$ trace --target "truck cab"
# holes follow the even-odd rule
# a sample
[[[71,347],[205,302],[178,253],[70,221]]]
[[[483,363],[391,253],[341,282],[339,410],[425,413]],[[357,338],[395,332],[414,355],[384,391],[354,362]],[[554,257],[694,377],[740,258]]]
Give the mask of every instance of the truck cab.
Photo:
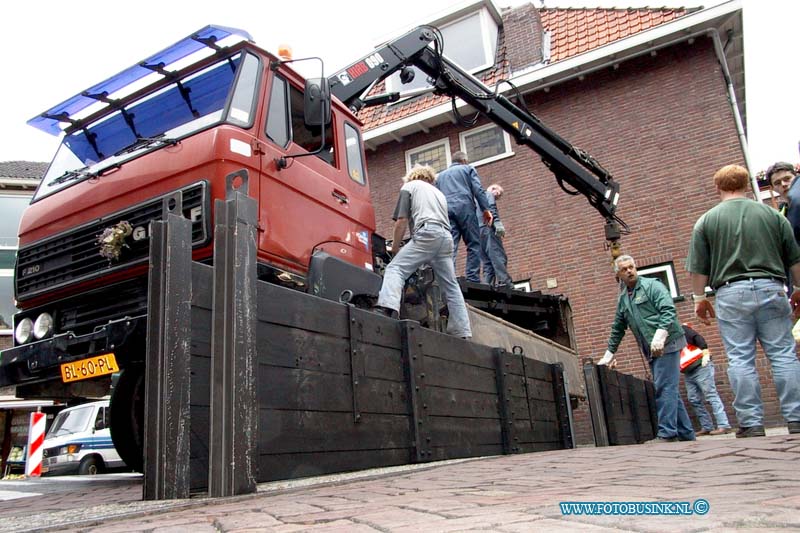
[[[21,396],[49,398],[102,397],[109,392],[112,375],[143,363],[144,354],[150,221],[163,219],[168,212],[180,212],[192,221],[193,259],[211,263],[215,200],[226,198],[226,186],[241,187],[258,202],[257,256],[259,277],[307,290],[314,257],[336,262],[350,272],[364,273],[367,285],[374,286],[372,241],[375,225],[358,118],[335,98],[330,103],[328,127],[319,126],[319,117],[309,117],[310,102],[305,80],[284,61],[253,44],[245,31],[210,25],[145,60],[51,108],[28,122],[35,127],[64,137],[20,225],[14,292],[20,312],[14,317],[15,346],[1,353],[0,385],[16,384]]]

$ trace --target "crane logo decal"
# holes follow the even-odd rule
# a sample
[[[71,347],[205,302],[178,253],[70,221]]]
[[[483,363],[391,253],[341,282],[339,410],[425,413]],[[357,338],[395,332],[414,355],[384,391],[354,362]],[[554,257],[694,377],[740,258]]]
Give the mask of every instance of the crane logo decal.
[[[378,66],[384,62],[382,56],[378,52],[372,54],[363,60],[356,63],[347,68],[345,72],[349,76],[350,80],[354,79],[368,72],[369,70]],[[343,81],[342,73],[337,77]]]

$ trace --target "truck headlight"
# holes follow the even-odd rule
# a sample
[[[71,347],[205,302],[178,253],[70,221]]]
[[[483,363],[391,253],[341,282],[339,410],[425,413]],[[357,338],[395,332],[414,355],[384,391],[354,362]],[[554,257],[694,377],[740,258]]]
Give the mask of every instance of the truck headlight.
[[[37,318],[33,326],[33,334],[36,339],[40,340],[50,335],[53,330],[53,319],[51,315],[47,313],[42,313]]]
[[[29,318],[23,318],[17,325],[15,331],[15,338],[18,344],[24,344],[30,341],[32,337],[33,329],[33,321]]]

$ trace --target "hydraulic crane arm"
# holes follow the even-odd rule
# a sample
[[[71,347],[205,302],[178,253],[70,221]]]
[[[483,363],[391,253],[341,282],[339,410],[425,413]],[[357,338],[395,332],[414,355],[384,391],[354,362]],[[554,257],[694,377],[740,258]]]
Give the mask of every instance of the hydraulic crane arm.
[[[589,202],[606,220],[606,239],[615,246],[625,225],[615,214],[619,193],[619,185],[603,167],[590,156],[553,132],[529,111],[516,105],[503,95],[489,89],[481,82],[440,53],[443,46],[438,29],[428,26],[421,26],[387,44],[330,77],[329,82],[331,92],[355,112],[365,106],[389,102],[399,99],[398,93],[373,97],[364,97],[372,86],[399,70],[402,78],[410,76],[409,67],[415,66],[433,80],[435,93],[461,99],[487,117],[514,138],[518,144],[526,145],[540,155],[544,163],[554,174],[560,186],[569,194],[584,194]],[[574,190],[566,189],[565,182]]]

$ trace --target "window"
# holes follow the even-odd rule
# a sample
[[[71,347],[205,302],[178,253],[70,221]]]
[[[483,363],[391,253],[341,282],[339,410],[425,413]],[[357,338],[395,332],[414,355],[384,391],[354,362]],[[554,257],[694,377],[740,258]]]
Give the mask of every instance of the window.
[[[407,171],[409,171],[416,165],[429,165],[438,173],[447,168],[451,162],[451,157],[448,139],[443,139],[406,151],[406,163]]]
[[[444,55],[470,73],[478,72],[494,65],[498,31],[496,24],[486,9],[482,9],[453,22],[440,26],[444,44]],[[398,72],[394,74],[386,80],[387,92],[400,91],[404,92],[429,86],[426,74],[413,67],[415,74],[414,80],[408,84],[401,84]]]
[[[304,96],[302,91],[293,86],[284,78],[276,74],[273,79],[267,116],[266,136],[281,147],[287,147],[291,140],[305,150],[311,152],[317,151],[320,147],[322,142],[320,126],[306,126],[304,112]],[[316,156],[331,165],[335,165],[335,156],[332,120],[325,129],[325,145]]]
[[[461,150],[466,153],[472,165],[477,166],[497,160],[512,155],[509,135],[498,126],[492,124],[480,127],[459,134]]]
[[[319,149],[322,141],[320,127],[308,126],[305,123],[304,112],[304,95],[300,90],[290,85],[291,136],[293,141],[307,151],[312,152]],[[333,166],[335,163],[335,159],[332,124],[332,120],[325,129],[325,145],[320,152],[315,155]]]
[[[514,289],[526,292],[530,292],[532,291],[531,287],[530,280],[524,280],[526,281],[522,281],[514,282],[513,285]]]
[[[278,76],[274,76],[272,84],[267,119],[266,133],[267,137],[281,147],[287,147],[290,138],[287,99],[287,84],[285,80]]]
[[[4,213],[0,220],[0,335],[10,335],[12,331],[12,319],[17,310],[14,304],[14,291],[13,287],[15,258],[18,242],[18,233],[19,223],[23,212],[30,202],[30,196],[26,195],[2,194],[0,198],[0,211]]]
[[[345,123],[345,140],[348,171],[350,178],[362,185],[365,183],[365,176],[362,155],[362,146],[358,130],[349,123]]]
[[[258,83],[261,70],[259,67],[259,61],[254,55],[247,54],[238,73],[237,83],[234,90],[228,115],[229,121],[243,127],[250,127],[256,100],[254,96]]]
[[[679,298],[680,294],[677,283],[673,262],[666,263],[637,269],[639,275],[644,277],[655,278],[662,282],[668,289],[673,299]]]

